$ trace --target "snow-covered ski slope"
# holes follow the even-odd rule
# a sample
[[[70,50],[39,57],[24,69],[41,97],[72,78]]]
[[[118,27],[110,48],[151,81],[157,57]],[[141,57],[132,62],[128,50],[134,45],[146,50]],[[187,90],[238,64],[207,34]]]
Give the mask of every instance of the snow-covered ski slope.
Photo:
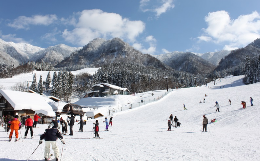
[[[101,161],[116,160],[142,161],[147,160],[155,161],[159,160],[204,161],[215,161],[238,160],[257,161],[260,157],[260,106],[259,95],[260,83],[249,85],[242,85],[242,76],[235,77],[231,76],[217,81],[215,86],[211,82],[207,86],[173,90],[173,91],[158,101],[133,109],[116,113],[113,117],[113,126],[109,127],[109,131],[105,131],[104,117],[98,119],[100,123],[100,130],[99,134],[102,139],[91,139],[94,135],[92,130],[94,120],[88,121],[84,128],[84,132],[77,132],[79,128],[78,123],[74,127],[74,136],[65,135],[64,138],[66,145],[62,145],[58,140],[58,145],[62,154],[61,161],[91,161],[97,160]],[[34,139],[28,139],[8,142],[8,138],[7,134],[1,126],[0,128],[0,145],[1,151],[0,156],[0,160],[26,160],[38,145],[39,136],[48,125],[40,125],[34,129],[35,135]],[[172,131],[167,131],[167,124],[170,114],[177,117],[181,123],[181,127],[175,128],[172,127]],[[44,147],[44,142],[35,152],[30,159],[35,161],[43,159]],[[208,117],[209,121],[212,119],[217,119],[217,121],[208,125],[208,132],[202,132],[202,121],[204,113]],[[218,101],[220,105],[220,112],[216,112],[215,101]],[[241,101],[247,101],[247,109],[242,109]],[[250,106],[249,97],[254,98],[254,106]],[[231,99],[233,104],[229,105],[228,99]],[[186,106],[187,110],[182,109],[184,103]],[[205,103],[198,103],[203,101],[205,97]],[[24,127],[21,134],[24,135]]]

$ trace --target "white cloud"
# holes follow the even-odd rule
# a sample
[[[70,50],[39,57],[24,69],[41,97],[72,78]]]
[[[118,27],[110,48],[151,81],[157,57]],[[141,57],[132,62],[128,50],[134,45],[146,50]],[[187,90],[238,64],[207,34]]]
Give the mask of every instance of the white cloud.
[[[51,24],[55,21],[57,20],[57,19],[56,15],[35,15],[31,17],[21,16],[16,19],[11,23],[8,24],[8,26],[18,29],[29,29],[29,26],[32,25],[43,25],[47,26]]]
[[[0,34],[1,39],[2,39],[8,42],[21,43],[28,43],[28,42],[21,38],[17,38],[15,34],[2,35],[1,31]]]
[[[166,49],[162,49],[162,52],[165,53],[171,53]]]
[[[57,42],[56,35],[59,35],[61,33],[56,27],[52,32],[48,33],[47,33],[43,36],[40,38],[53,42]]]
[[[156,52],[156,40],[153,36],[149,36],[145,38],[145,43],[146,41],[149,45],[149,48],[147,49],[144,48],[142,44],[138,43],[134,43],[133,46],[134,48],[140,51],[145,54],[147,54],[147,53],[152,55],[153,54]]]
[[[151,8],[151,9],[144,8],[147,7],[150,2],[150,0],[141,0],[140,3],[140,7],[143,12],[149,12],[147,11],[154,12],[155,12],[156,16],[158,17],[162,14],[175,7],[173,3],[173,0],[160,0],[160,4],[161,2],[160,6],[153,3],[153,7],[154,5],[156,6]]]
[[[129,19],[123,18],[118,14],[114,13],[108,13],[98,9],[93,9],[95,10],[85,10],[77,14],[78,16],[79,14],[78,21],[77,22],[74,18],[75,28],[71,31],[67,30],[67,29],[63,31],[63,36],[65,40],[75,44],[82,45],[86,45],[87,43],[95,38],[100,37],[109,38],[114,37],[118,37],[124,39],[126,39],[131,42],[134,42],[137,36],[138,36],[143,32],[145,28],[145,24],[141,21],[130,21]]]
[[[242,47],[250,43],[255,39],[260,37],[260,17],[259,13],[255,11],[250,14],[246,15],[242,15],[237,18],[232,20],[229,15],[226,11],[216,11],[218,12],[213,12],[209,13],[205,18],[206,23],[207,22],[208,26],[205,30],[203,28],[204,34],[198,37],[199,40],[209,42],[209,41],[213,42],[217,44],[222,43],[227,43],[227,45],[225,45],[224,49],[235,49],[239,47]]]

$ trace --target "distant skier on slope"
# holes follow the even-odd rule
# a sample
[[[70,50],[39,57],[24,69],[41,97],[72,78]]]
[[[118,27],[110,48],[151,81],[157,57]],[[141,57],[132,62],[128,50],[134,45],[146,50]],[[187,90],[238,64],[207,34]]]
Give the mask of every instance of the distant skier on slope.
[[[241,105],[242,103],[244,110],[246,107],[246,102],[245,101],[241,101]]]
[[[109,125],[113,126],[112,125],[112,121],[113,117],[110,117]]]
[[[178,117],[177,119],[176,115],[174,119],[175,124],[175,128],[177,128]]]
[[[229,98],[229,102],[231,106],[231,100]]]
[[[208,120],[206,116],[204,114],[203,117],[203,124],[202,122],[203,126],[203,133],[205,129],[205,132],[207,132],[207,128]]]
[[[168,131],[171,131],[171,127],[172,123],[171,125],[171,120],[168,120]]]
[[[216,107],[216,113],[217,111],[220,112],[219,109],[220,107],[218,102],[216,101],[215,103],[217,104],[213,107]]]
[[[253,98],[251,96],[250,99],[251,106],[253,106]]]
[[[48,129],[45,129],[44,135],[43,133],[40,137],[40,139],[39,144],[43,144],[42,143],[43,138],[45,141],[45,150],[44,155],[45,161],[47,161],[50,156],[50,146],[52,146],[52,150],[53,149],[56,160],[57,161],[58,161],[59,155],[59,148],[57,146],[56,140],[59,138],[64,145],[65,143],[63,139],[63,137],[59,131],[53,123],[50,124]]]
[[[172,124],[173,122],[173,115],[171,114],[169,118],[171,121]]]
[[[183,104],[184,110],[187,110],[185,104]]]

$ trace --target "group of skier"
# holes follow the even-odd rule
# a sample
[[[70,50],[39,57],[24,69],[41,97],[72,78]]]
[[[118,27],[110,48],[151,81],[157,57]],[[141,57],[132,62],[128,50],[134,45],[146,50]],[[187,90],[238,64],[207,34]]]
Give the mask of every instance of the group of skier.
[[[177,128],[177,126],[180,126],[180,122],[179,124],[178,119],[176,115],[173,119],[173,115],[171,114],[168,121],[168,131],[171,131],[171,126],[173,126],[173,121],[175,124],[175,126],[173,127]]]

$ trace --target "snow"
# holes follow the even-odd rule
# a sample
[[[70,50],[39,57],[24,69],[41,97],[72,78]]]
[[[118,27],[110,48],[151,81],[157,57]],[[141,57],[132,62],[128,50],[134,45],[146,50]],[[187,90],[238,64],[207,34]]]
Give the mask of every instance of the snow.
[[[260,117],[259,102],[259,91],[260,83],[248,85],[243,85],[242,80],[243,76],[230,76],[223,79],[217,80],[215,87],[211,81],[207,86],[179,89],[173,90],[161,99],[152,103],[148,103],[142,106],[120,112],[114,113],[113,118],[113,126],[109,126],[109,131],[105,131],[104,117],[98,118],[100,125],[100,130],[99,134],[102,139],[93,139],[93,122],[96,120],[88,120],[84,128],[84,132],[77,132],[79,128],[79,124],[75,123],[74,128],[74,136],[65,135],[64,139],[66,143],[64,146],[58,139],[58,145],[62,154],[60,159],[63,161],[80,160],[97,160],[101,161],[114,160],[194,160],[198,161],[243,160],[259,160],[260,155],[259,148],[260,135],[259,126]],[[44,148],[44,143],[40,145],[33,155],[31,155],[38,145],[39,137],[47,126],[39,124],[38,128],[34,128],[34,139],[22,139],[17,142],[12,141],[8,143],[8,133],[4,132],[3,127],[0,127],[0,136],[1,146],[0,160],[10,161],[11,160],[27,160],[30,156],[30,160],[43,160]],[[181,126],[177,128],[172,128],[172,131],[167,131],[167,124],[170,114],[177,117],[181,123]],[[202,132],[202,121],[204,113],[209,120],[216,119],[217,121],[208,125],[208,132]],[[220,112],[215,111],[215,101],[218,101],[220,105]],[[242,109],[241,101],[247,101],[247,109]],[[254,106],[250,106],[249,99],[252,96],[254,100]],[[24,127],[18,135],[24,136]],[[122,97],[121,102],[129,102]],[[231,99],[233,104],[229,105],[228,99]],[[184,103],[186,106],[187,110],[182,109]],[[205,103],[198,103],[204,99],[205,97]],[[162,91],[157,92],[162,93]]]
[[[55,113],[54,113],[52,108],[45,99],[44,97],[38,94],[34,93],[23,92],[7,90],[0,90],[0,92],[4,97],[12,106],[15,109],[13,110],[18,110],[29,109],[33,110],[37,113],[42,113],[49,116],[55,116]]]
[[[24,73],[17,75],[16,75],[11,78],[0,79],[0,89],[5,89],[10,90],[14,87],[20,84],[27,86],[28,83],[30,87],[34,74],[36,74],[36,81],[38,82],[40,78],[41,75],[44,82],[45,81],[49,72],[49,71],[34,71],[30,73]],[[76,75],[84,73],[88,73],[92,75],[100,68],[85,68],[80,70],[74,71],[71,72],[73,73],[71,74]],[[51,79],[53,76],[54,71],[50,71],[50,73]]]

